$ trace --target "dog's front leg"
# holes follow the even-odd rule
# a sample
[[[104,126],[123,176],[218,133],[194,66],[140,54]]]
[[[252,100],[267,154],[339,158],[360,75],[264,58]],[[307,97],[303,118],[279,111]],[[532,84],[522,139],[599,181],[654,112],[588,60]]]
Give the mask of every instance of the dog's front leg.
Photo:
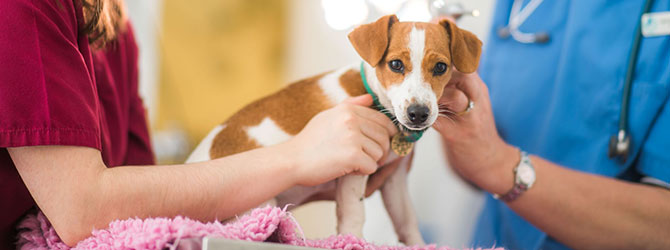
[[[425,245],[418,228],[418,223],[411,202],[409,195],[407,183],[407,172],[412,161],[413,154],[402,158],[397,169],[386,181],[381,188],[381,192],[385,207],[391,219],[398,237],[399,241],[408,246],[421,245]]]
[[[339,234],[352,234],[358,237],[362,238],[363,236],[362,230],[365,219],[364,202],[364,197],[368,175],[360,175],[348,174],[337,179],[336,191],[335,195],[336,207],[338,221],[337,230]]]

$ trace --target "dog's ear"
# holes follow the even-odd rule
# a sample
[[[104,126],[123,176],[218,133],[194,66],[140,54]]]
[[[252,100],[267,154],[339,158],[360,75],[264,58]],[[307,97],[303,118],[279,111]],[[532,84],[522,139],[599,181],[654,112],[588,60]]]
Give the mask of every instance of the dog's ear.
[[[450,36],[450,46],[452,62],[458,71],[465,73],[472,73],[477,69],[481,53],[482,42],[473,34],[468,31],[460,29],[451,21],[445,19],[440,21],[440,25],[446,28],[447,32]]]
[[[388,15],[382,17],[373,23],[362,25],[358,27],[348,34],[349,39],[355,49],[361,57],[364,60],[373,67],[379,63],[387,50],[389,42],[389,34],[391,26],[399,21],[395,15]]]

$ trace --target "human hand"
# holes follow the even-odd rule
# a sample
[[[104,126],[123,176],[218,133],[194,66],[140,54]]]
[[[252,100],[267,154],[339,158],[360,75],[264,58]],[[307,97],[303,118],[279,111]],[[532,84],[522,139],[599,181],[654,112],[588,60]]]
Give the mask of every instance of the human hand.
[[[397,133],[397,129],[387,117],[378,111],[368,108],[372,103],[371,95],[364,95],[353,97],[334,107],[318,114],[312,118],[302,131],[284,145],[295,158],[297,185],[311,186],[321,184],[341,176],[352,173],[361,174],[371,174],[376,171],[379,163],[389,151],[390,137]]]
[[[511,179],[502,178],[512,173],[513,167],[517,165],[519,158],[518,150],[504,142],[497,132],[491,108],[488,89],[477,73],[465,74],[455,71],[449,84],[445,88],[442,96],[438,102],[440,107],[441,115],[433,126],[442,136],[445,143],[445,149],[448,161],[451,167],[463,177],[484,189],[496,193],[506,192],[497,189],[501,186],[499,182],[506,182],[512,184]],[[457,115],[459,111],[465,110],[468,104],[468,98],[475,103],[475,107],[465,114]]]
[[[402,161],[402,157],[394,160],[385,165],[379,167],[376,172],[371,175],[368,179],[366,186],[365,197],[369,197],[376,191],[381,188],[386,181],[397,169]],[[325,189],[308,197],[302,204],[305,204],[314,201],[324,201],[322,200],[334,201],[336,192],[334,184],[332,189]],[[409,155],[404,157],[413,157],[413,152]],[[408,167],[408,172],[411,167],[411,163]]]

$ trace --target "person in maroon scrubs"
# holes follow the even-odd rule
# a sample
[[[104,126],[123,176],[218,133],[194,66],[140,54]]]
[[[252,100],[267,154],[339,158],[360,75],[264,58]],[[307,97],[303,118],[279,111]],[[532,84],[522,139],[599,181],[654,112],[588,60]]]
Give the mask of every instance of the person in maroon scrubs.
[[[155,167],[149,137],[143,104],[138,92],[137,48],[131,27],[125,24],[122,3],[118,0],[2,0],[0,4],[0,119],[0,248],[11,247],[16,238],[15,225],[35,205],[44,212],[63,241],[71,246],[90,235],[92,228],[105,228],[111,220],[133,217],[172,216],[181,215],[207,221],[229,217],[258,205],[294,185],[313,185],[323,183],[348,173],[370,174],[376,170],[378,161],[389,150],[388,138],[396,132],[394,126],[384,115],[367,108],[372,102],[370,95],[358,97],[318,115],[295,137],[286,143],[201,163]],[[344,138],[363,138],[355,142]]]

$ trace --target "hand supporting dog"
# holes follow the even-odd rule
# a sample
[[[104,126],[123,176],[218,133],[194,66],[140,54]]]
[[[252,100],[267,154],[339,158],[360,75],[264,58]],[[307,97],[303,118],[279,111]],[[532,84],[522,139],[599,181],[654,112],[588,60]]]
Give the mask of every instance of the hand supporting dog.
[[[312,186],[320,184],[348,174],[367,175],[374,173],[380,165],[379,161],[389,152],[389,138],[396,133],[397,129],[385,115],[367,107],[372,104],[372,99],[369,94],[348,99],[333,108],[320,113],[310,120],[302,131],[283,146],[289,151],[287,155],[295,156],[297,161],[296,165],[301,167],[294,171],[298,177],[297,185]]]

